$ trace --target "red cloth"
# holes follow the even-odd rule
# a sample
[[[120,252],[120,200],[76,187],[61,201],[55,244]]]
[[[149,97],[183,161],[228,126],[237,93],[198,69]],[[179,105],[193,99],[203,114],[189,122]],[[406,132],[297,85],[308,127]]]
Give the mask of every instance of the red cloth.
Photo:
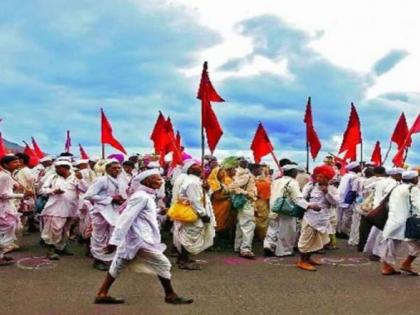
[[[32,138],[32,142],[35,154],[36,154],[39,159],[43,158],[45,155],[38,145],[33,136]]]
[[[306,125],[306,136],[307,142],[309,146],[312,158],[315,159],[317,156],[321,148],[321,144],[318,136],[313,125],[312,111],[311,106],[311,99],[309,96],[308,100],[305,113],[304,122]]]
[[[380,143],[378,140],[375,145],[374,150],[371,157],[371,163],[372,161],[375,166],[381,166],[382,164],[382,159]]]
[[[207,62],[204,62],[203,69],[200,84],[197,96],[202,102],[202,123],[204,128],[206,132],[207,140],[210,151],[213,153],[223,133],[222,129],[216,115],[213,110],[210,102],[224,102],[224,101],[217,92],[214,88],[209,78],[207,70]]]
[[[162,113],[159,110],[159,114],[151,135],[150,138],[153,142],[154,143],[155,153],[160,153],[162,151],[169,141],[167,136],[166,129],[165,124],[166,126],[166,120]]]
[[[23,153],[26,154],[29,158],[29,164],[28,166],[32,168],[33,167],[39,164],[39,159],[37,155],[29,146],[25,141],[25,147]]]
[[[409,131],[408,128],[405,115],[403,112],[400,116],[393,133],[391,137],[391,141],[397,144],[398,149],[399,149],[403,146],[406,139]],[[411,137],[408,141],[408,146],[412,145],[411,144]]]
[[[118,140],[114,138],[112,128],[108,120],[105,115],[105,114],[102,108],[101,111],[101,143],[104,144],[108,144],[127,155],[125,148],[124,150],[124,148]]]
[[[336,174],[334,170],[331,166],[325,164],[314,168],[313,172],[313,176],[315,177],[320,175],[324,176],[329,180],[333,179],[335,175]]]
[[[343,140],[340,148],[339,153],[344,153],[342,152],[349,151],[346,153],[346,157],[351,159],[352,161],[356,160],[356,146],[362,142],[361,127],[359,117],[357,113],[356,109],[353,103],[351,103],[351,111],[350,116],[347,127],[344,133]]]
[[[80,158],[83,159],[89,159],[89,157],[85,150],[84,149],[81,144],[79,144]]]
[[[273,152],[274,149],[268,136],[261,122],[260,122],[258,126],[254,137],[250,148],[253,152],[255,163],[260,163],[261,159],[261,158],[270,153]]]
[[[402,167],[404,164],[405,159],[404,154],[404,152],[408,149],[409,145],[408,143],[412,144],[411,143],[411,136],[416,133],[420,133],[420,114],[419,114],[416,119],[409,131],[403,144],[394,157],[392,161],[393,161],[394,165],[398,167]]]
[[[0,132],[0,158],[1,158],[8,154],[9,153],[5,145],[4,144],[3,137],[2,139],[2,135]]]

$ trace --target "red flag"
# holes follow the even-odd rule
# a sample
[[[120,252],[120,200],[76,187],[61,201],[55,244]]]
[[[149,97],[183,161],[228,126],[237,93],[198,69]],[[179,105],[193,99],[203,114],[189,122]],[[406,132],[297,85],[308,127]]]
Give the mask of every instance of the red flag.
[[[39,158],[34,150],[24,141],[23,142],[25,143],[25,147],[23,153],[27,155],[29,158],[29,167],[33,167],[39,164]]]
[[[261,159],[261,158],[270,153],[273,152],[274,148],[273,147],[266,131],[261,122],[260,122],[258,126],[252,142],[251,147],[250,147],[253,152],[255,163],[260,163]]]
[[[112,128],[102,108],[101,109],[101,143],[104,144],[108,144],[125,154],[127,154],[124,148],[117,139],[114,138]]]
[[[69,153],[71,148],[71,141],[70,132],[71,131],[67,130],[66,135],[65,150],[64,148],[65,152]]]
[[[317,134],[313,125],[312,111],[311,106],[311,99],[312,98],[308,97],[308,100],[305,113],[304,122],[306,125],[306,131],[307,143],[310,149],[311,155],[314,160],[317,156],[321,148],[321,144]]]
[[[375,166],[381,166],[382,164],[382,159],[380,143],[381,142],[377,141],[374,148],[371,158],[371,163],[372,161]]]
[[[0,158],[2,158],[9,153],[4,143],[1,132],[0,135]]]
[[[359,117],[357,113],[356,109],[353,103],[351,103],[351,111],[350,116],[347,127],[344,133],[342,143],[339,152],[340,153],[347,151],[346,156],[352,160],[352,161],[356,160],[356,146],[362,143],[361,127]]]
[[[397,144],[398,149],[399,149],[403,146],[408,134],[408,128],[405,116],[403,112],[400,116],[393,133],[391,137],[391,141]],[[412,145],[411,144],[411,137],[409,140],[408,146]]]
[[[411,136],[416,133],[420,133],[420,114],[419,114],[413,124],[409,131],[403,144],[396,154],[392,160],[395,166],[402,167],[404,164],[405,159],[404,156],[404,152],[408,149],[409,145],[408,143],[412,144],[411,143]]]
[[[32,142],[35,154],[36,154],[39,159],[43,158],[45,155],[38,145],[33,136],[32,138]]]
[[[209,78],[207,70],[207,62],[204,62],[202,74],[199,88],[197,96],[202,102],[202,125],[206,132],[208,145],[211,153],[213,153],[220,139],[223,134],[223,131],[219,123],[216,115],[213,110],[210,102],[224,102],[224,99],[221,98],[214,88]]]
[[[89,157],[85,150],[84,149],[81,144],[79,144],[80,158],[83,159],[89,159]]]
[[[159,110],[159,115],[156,122],[151,135],[150,138],[153,142],[154,143],[155,153],[160,153],[165,146],[168,142],[167,137],[165,130],[166,119],[165,118],[161,112]]]

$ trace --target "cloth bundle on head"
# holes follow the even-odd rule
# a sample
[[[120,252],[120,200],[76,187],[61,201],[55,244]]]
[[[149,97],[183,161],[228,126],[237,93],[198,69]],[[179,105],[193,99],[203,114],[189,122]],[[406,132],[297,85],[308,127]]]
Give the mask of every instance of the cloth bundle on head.
[[[360,164],[358,162],[354,161],[349,163],[348,163],[345,168],[348,171],[350,171],[360,166]]]
[[[402,179],[406,180],[410,180],[415,178],[419,176],[418,172],[414,170],[410,170],[408,171],[404,171],[402,174]]]
[[[328,180],[332,180],[333,179],[335,175],[335,171],[334,170],[331,166],[326,165],[322,165],[315,168],[314,167],[313,174],[315,176],[325,176]]]
[[[155,168],[159,169],[160,167],[160,165],[158,161],[152,161],[150,162],[145,166],[149,169],[157,169]]]
[[[160,173],[159,169],[151,169],[144,171],[140,173],[133,178],[133,180],[140,182],[140,183],[147,178],[153,175],[160,175]]]
[[[183,173],[187,173],[191,166],[193,166],[195,164],[200,164],[199,162],[193,159],[188,159],[190,160],[185,160],[183,165],[182,170]]]
[[[221,165],[224,169],[228,169],[237,168],[239,165],[239,158],[235,156],[231,156],[231,157],[226,158],[222,161]]]
[[[57,158],[56,161],[56,162],[59,161],[65,161],[70,162],[72,161],[72,157],[70,156],[61,156]]]

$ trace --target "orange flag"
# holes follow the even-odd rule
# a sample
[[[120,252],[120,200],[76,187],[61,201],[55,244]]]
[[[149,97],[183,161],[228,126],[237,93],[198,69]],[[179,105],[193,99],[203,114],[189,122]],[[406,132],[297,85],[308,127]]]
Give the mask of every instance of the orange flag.
[[[371,163],[372,161],[375,166],[381,166],[382,164],[382,159],[380,143],[381,142],[377,141],[374,148],[371,158]]]
[[[253,152],[255,163],[260,163],[262,157],[263,157],[268,154],[273,152],[274,148],[270,140],[266,131],[261,122],[260,122],[258,126],[252,142],[251,147],[250,147]]]
[[[207,138],[207,142],[211,153],[213,153],[223,133],[222,129],[216,115],[213,110],[210,102],[224,102],[224,99],[220,97],[220,96],[214,88],[209,78],[207,67],[207,62],[204,62],[202,74],[198,93],[197,98],[201,100],[202,104],[202,125],[205,130]]]
[[[33,136],[32,138],[31,137],[32,141],[32,142],[35,154],[36,154],[39,159],[43,158],[45,155],[38,145]]]
[[[1,132],[0,135],[0,158],[2,158],[9,153],[4,143]]]
[[[81,144],[79,144],[80,158],[83,159],[89,159],[89,157],[85,150],[84,149]]]
[[[305,113],[304,122],[306,125],[306,137],[308,146],[309,146],[312,158],[315,159],[317,156],[321,148],[321,144],[318,136],[315,130],[313,123],[311,104],[311,97],[308,97],[308,100]]]
[[[411,136],[416,133],[420,133],[420,114],[419,114],[413,124],[409,131],[403,144],[394,157],[392,161],[394,165],[398,167],[402,167],[404,164],[404,159],[405,161],[404,154],[405,150],[408,149],[410,143],[411,145]]]
[[[356,146],[362,143],[361,126],[358,114],[355,107],[353,103],[351,103],[351,110],[349,119],[348,124],[343,136],[343,140],[338,154],[346,152],[346,157],[353,161],[357,160],[356,159]]]
[[[101,143],[104,144],[108,144],[127,155],[126,151],[119,141],[113,136],[113,131],[111,126],[102,108],[101,109]]]

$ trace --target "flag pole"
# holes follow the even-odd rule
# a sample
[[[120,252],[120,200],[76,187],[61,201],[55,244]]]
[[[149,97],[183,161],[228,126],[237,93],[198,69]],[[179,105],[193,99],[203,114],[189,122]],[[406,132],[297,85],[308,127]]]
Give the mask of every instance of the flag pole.
[[[308,174],[309,172],[309,165],[310,161],[309,152],[309,143],[307,139],[306,144],[306,170]]]
[[[360,165],[362,165],[363,161],[363,139],[360,144]]]
[[[271,151],[271,156],[272,154],[273,159],[277,166],[280,171],[281,171],[281,168],[277,157],[275,153],[273,152],[275,151]]]
[[[392,141],[390,141],[389,146],[386,153],[383,161],[382,164],[385,164],[386,160],[387,160],[389,155],[392,148]]]
[[[204,161],[205,149],[205,137],[203,121],[203,104],[201,104],[201,157],[202,173],[203,187],[202,185],[203,193],[203,205],[205,209],[206,207],[206,190],[204,185],[205,175]]]
[[[102,143],[102,159],[105,159],[105,144]]]

